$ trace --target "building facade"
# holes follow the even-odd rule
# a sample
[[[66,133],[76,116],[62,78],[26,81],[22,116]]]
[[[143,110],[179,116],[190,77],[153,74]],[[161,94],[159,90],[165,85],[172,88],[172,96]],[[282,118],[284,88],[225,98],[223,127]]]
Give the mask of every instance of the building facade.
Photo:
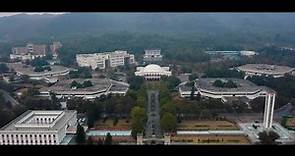
[[[126,51],[116,50],[118,51],[101,53],[87,54],[77,54],[76,56],[76,60],[79,66],[82,67],[91,67],[93,70],[97,68],[100,69],[104,69],[108,67],[112,67],[123,66],[127,64],[134,64],[135,62],[135,58],[133,54],[128,54],[127,51]]]
[[[135,76],[139,76],[143,77],[147,80],[158,80],[163,76],[171,76],[173,72],[169,71],[169,67],[161,67],[158,65],[154,64],[150,64],[144,67],[137,67],[136,69],[137,71],[135,72]]]
[[[63,140],[67,134],[72,134],[76,132],[77,120],[77,112],[72,110],[60,111],[31,111],[31,110],[24,113],[0,129],[0,145],[59,145]]]
[[[62,47],[62,44],[59,42],[53,42],[51,46],[50,44],[50,49],[54,59],[56,59],[58,56],[58,51],[56,51]]]
[[[38,57],[42,57],[46,56],[46,45],[39,45],[30,43],[26,43],[28,44],[24,47],[16,47],[12,48],[12,54],[10,54],[10,59],[15,60],[13,59],[28,60],[32,60]]]
[[[148,62],[158,61],[162,61],[163,57],[163,55],[161,55],[161,50],[159,49],[154,49],[152,50],[145,50],[145,53],[143,57],[143,61]]]

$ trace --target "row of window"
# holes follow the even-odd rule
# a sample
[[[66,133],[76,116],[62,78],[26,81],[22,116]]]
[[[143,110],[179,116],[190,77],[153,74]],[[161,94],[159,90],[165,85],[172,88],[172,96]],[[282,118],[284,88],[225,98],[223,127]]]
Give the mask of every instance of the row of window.
[[[8,134],[4,135],[3,133],[2,136],[3,140],[4,139],[6,135],[6,138],[9,138],[9,136],[12,138],[14,138],[15,135],[16,138],[21,137],[22,138],[23,137],[27,138],[28,137],[32,138],[33,136],[32,134],[28,135],[30,134],[23,134],[25,135],[21,134],[20,135],[16,134],[9,134],[11,135]],[[54,133],[53,135],[48,135],[44,134],[43,136],[45,139],[47,135],[49,139],[50,138],[52,137],[50,136],[52,136],[54,139],[56,135]],[[34,134],[34,137],[37,138],[38,135],[36,134]],[[43,135],[39,134],[39,138],[43,137],[41,136]]]
[[[12,141],[8,140],[3,140],[3,144],[25,144],[23,143],[28,144],[30,143],[31,144],[35,143],[36,144],[40,143],[41,144],[45,143],[44,144],[50,143],[49,144],[55,143],[53,144],[56,144],[56,140],[52,140],[54,141],[50,140],[46,141],[48,140],[41,141],[43,140],[37,141],[39,140],[33,140],[35,141],[31,140],[30,141],[28,140],[15,140],[17,141],[11,140]]]

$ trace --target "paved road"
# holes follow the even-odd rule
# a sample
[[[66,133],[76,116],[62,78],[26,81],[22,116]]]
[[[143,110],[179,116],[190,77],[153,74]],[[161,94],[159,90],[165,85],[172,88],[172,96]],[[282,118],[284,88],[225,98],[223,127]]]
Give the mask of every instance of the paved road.
[[[146,126],[145,134],[145,138],[162,138],[163,136],[160,125],[160,118],[159,111],[160,113],[159,102],[159,98],[158,100],[159,95],[159,91],[149,90],[148,92],[147,90],[148,98],[148,106],[147,110],[148,116],[148,120]]]
[[[12,105],[13,106],[19,105],[21,104],[17,101],[12,97],[11,97],[7,91],[0,89],[0,91],[3,95],[4,98],[6,102],[9,101]]]

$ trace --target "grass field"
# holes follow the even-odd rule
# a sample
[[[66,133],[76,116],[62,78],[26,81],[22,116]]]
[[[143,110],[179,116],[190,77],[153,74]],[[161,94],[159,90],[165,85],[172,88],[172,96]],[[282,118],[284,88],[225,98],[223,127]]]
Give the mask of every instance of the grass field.
[[[250,142],[247,138],[246,136],[240,135],[179,135],[171,137],[171,142],[177,143],[177,142],[181,143],[185,143],[202,144],[250,144]]]
[[[124,119],[119,119],[116,125],[114,125],[114,123],[112,119],[107,119],[104,123],[103,120],[99,120],[96,122],[95,123],[95,129],[104,129],[115,130],[113,129],[122,130],[129,130],[130,128],[130,122],[125,122],[128,120]]]
[[[178,123],[178,125],[177,129],[180,130],[238,130],[240,129],[236,126],[237,125],[228,121],[211,121],[213,120],[207,121],[189,120],[185,120],[180,123]]]

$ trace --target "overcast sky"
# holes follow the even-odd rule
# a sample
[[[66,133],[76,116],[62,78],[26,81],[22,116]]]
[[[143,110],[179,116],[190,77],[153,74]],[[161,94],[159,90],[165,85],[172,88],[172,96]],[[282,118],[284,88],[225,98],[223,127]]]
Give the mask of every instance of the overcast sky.
[[[20,14],[23,12],[0,12],[0,17],[10,16]],[[61,14],[65,14],[61,12],[56,13],[52,12],[30,12],[28,13],[24,13],[27,14],[38,14],[42,15],[43,14],[58,14],[56,15]]]

